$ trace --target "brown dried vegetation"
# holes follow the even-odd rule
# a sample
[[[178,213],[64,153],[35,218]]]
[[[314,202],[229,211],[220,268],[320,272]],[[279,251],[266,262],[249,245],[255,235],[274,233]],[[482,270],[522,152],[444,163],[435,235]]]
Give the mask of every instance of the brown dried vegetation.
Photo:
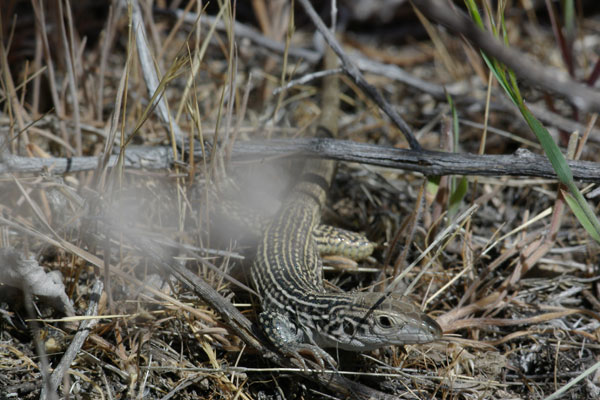
[[[243,144],[261,139],[310,137],[320,113],[320,60],[324,44],[300,0],[293,10],[285,0],[240,2],[234,11],[225,0],[204,4],[192,1],[126,1],[3,0],[0,57],[0,248],[0,267],[7,271],[27,262],[39,275],[60,270],[65,293],[73,304],[76,316],[49,303],[24,274],[21,288],[0,284],[0,399],[69,398],[382,398],[544,398],[579,377],[564,398],[583,399],[600,397],[600,372],[583,373],[600,359],[600,249],[568,209],[555,180],[513,172],[495,174],[493,163],[477,176],[450,176],[440,167],[428,174],[359,163],[340,163],[324,219],[327,223],[365,233],[378,246],[373,258],[356,265],[346,260],[326,260],[327,286],[332,290],[391,290],[405,294],[436,318],[446,333],[443,341],[427,345],[387,348],[368,354],[333,353],[340,369],[309,372],[297,369],[271,348],[253,325],[255,296],[244,272],[251,263],[257,220],[253,215],[239,225],[220,214],[218,195],[235,198],[243,214],[272,214],[299,164],[278,154],[259,155]],[[377,91],[407,123],[422,148],[446,152],[511,155],[520,148],[541,154],[536,139],[493,81],[476,48],[451,30],[435,24],[407,4],[372,8],[368,0],[340,2],[338,41]],[[564,10],[546,2],[509,2],[505,14],[511,47],[529,55],[539,71],[562,71],[574,81],[585,82],[587,93],[572,85],[570,94],[524,78],[520,84],[529,105],[562,146],[575,143],[568,157],[588,161],[578,178],[591,206],[598,212],[599,110],[600,38],[600,11],[595,1],[576,1],[573,28],[564,26]],[[354,78],[340,72],[342,105],[338,138],[394,148],[409,148],[401,129],[379,110],[377,99]],[[460,132],[453,132],[453,116],[443,88],[452,96]],[[289,141],[290,152],[301,153],[299,141]],[[329,8],[322,5],[318,15],[329,22]],[[427,169],[426,154],[418,165]]]

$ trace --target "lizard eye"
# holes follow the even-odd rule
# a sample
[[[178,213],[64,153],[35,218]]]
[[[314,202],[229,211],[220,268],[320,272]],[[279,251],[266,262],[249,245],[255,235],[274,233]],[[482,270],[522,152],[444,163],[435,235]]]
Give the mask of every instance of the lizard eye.
[[[377,318],[378,325],[379,324],[381,327],[386,328],[390,328],[392,327],[392,323],[391,319],[388,316],[382,315]]]

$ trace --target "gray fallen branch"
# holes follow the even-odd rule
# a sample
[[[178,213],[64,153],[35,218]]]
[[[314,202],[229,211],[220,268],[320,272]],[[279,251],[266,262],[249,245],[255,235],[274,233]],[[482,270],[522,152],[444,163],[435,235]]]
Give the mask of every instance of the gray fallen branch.
[[[232,160],[260,160],[268,157],[281,156],[327,158],[417,172],[430,176],[434,175],[499,176],[520,176],[550,178],[556,178],[556,174],[545,156],[535,154],[523,149],[509,155],[480,155],[464,153],[449,153],[429,150],[417,151],[386,146],[331,139],[276,139],[267,141],[236,142],[232,149]],[[48,170],[56,174],[96,169],[99,157],[47,158],[33,158],[10,155],[5,153],[0,162],[0,174],[17,173],[38,173]],[[147,147],[129,146],[125,152],[124,167],[130,169],[167,170],[172,166],[174,160],[171,149],[167,147]],[[600,182],[600,164],[587,161],[568,161],[573,173],[574,179],[584,182]],[[108,167],[116,166],[117,155],[109,157]],[[202,153],[198,150],[194,155],[198,161],[202,158]]]
[[[96,169],[101,159],[100,157],[88,156],[65,158],[52,157],[48,158],[38,158],[18,156],[7,153],[5,153],[0,156],[0,174],[17,173],[36,173],[49,172],[55,174],[64,174],[70,172],[90,171]],[[174,159],[172,155],[172,149],[165,147],[145,147],[129,146],[125,152],[124,159],[124,167],[130,169],[149,169],[147,170],[167,169],[171,167]],[[118,155],[111,155],[107,163],[107,167],[114,167],[118,159]]]
[[[239,143],[234,146],[232,155],[234,159],[252,159],[264,157],[285,155],[299,157],[322,157],[342,161],[348,161],[418,172],[428,176],[459,175],[494,176],[526,176],[556,179],[556,174],[547,158],[522,148],[509,155],[480,155],[465,153],[450,153],[426,150],[418,151],[341,140],[325,139],[304,139],[288,140],[278,139],[263,142],[255,141]],[[587,182],[600,182],[600,164],[586,161],[567,161],[574,175],[574,179]]]

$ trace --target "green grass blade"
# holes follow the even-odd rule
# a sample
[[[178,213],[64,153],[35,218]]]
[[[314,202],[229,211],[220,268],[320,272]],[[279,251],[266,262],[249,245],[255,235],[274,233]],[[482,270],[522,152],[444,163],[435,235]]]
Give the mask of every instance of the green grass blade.
[[[569,192],[562,191],[564,198],[578,220],[591,237],[598,242],[600,242],[600,232],[597,227],[594,223],[594,219],[595,219],[597,223],[597,218],[592,218],[591,219],[585,209],[586,207],[589,208],[589,206],[585,200],[584,200],[579,191],[577,193],[582,197],[579,200]],[[583,200],[585,206],[582,206],[581,201]]]
[[[468,181],[466,177],[462,176],[456,185],[450,196],[449,203],[448,215],[450,220],[453,220],[453,216],[457,213],[460,205],[462,201],[465,197],[468,191]]]

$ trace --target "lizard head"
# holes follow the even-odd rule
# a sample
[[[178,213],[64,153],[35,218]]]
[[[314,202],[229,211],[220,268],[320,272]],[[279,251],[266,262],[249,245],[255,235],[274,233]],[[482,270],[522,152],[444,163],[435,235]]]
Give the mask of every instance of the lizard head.
[[[390,345],[416,344],[430,342],[441,338],[443,332],[437,322],[422,312],[415,306],[400,296],[394,294],[374,293],[354,293],[352,303],[338,306],[333,306],[330,313],[331,318],[317,339],[317,343],[325,347],[338,347],[342,349],[355,351],[368,350]]]

